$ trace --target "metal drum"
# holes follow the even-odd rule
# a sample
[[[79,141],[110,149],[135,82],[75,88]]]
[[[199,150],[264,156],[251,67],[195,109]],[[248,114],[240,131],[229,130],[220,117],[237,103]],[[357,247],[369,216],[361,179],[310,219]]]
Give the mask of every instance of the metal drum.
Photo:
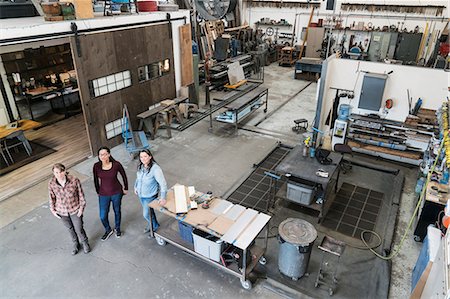
[[[280,247],[278,260],[278,264],[280,272],[285,275],[292,278],[293,280],[297,280],[303,276],[306,273],[313,244],[317,236],[317,232],[313,225],[304,220],[295,218],[288,218],[279,225],[279,239]]]

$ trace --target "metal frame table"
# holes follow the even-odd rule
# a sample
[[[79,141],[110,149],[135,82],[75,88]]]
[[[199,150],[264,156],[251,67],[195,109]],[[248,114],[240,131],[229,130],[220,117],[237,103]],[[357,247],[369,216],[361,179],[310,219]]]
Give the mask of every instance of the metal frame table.
[[[236,132],[238,128],[238,123],[251,114],[260,107],[264,105],[264,113],[266,113],[268,108],[268,88],[266,87],[260,86],[245,94],[239,98],[232,102],[224,106],[228,111],[224,114],[230,113],[232,118],[224,118],[222,113],[216,117],[216,121],[228,123],[233,123],[235,127]],[[262,100],[264,96],[266,100]]]
[[[193,244],[188,243],[181,238],[178,232],[171,228],[170,225],[161,225],[155,233],[153,226],[150,227],[150,236],[154,237],[159,245],[163,246],[169,243],[194,256],[222,270],[239,278],[243,288],[249,290],[252,288],[252,284],[248,277],[258,263],[266,264],[266,260],[263,255],[267,247],[269,227],[268,226],[271,216],[237,205],[233,205],[229,202],[214,197],[210,202],[209,211],[222,204],[228,205],[227,209],[217,215],[217,217],[203,217],[198,218],[200,223],[193,221],[193,214],[201,215],[204,210],[200,206],[195,210],[190,210],[184,214],[175,214],[174,209],[175,204],[174,201],[173,189],[170,189],[167,195],[167,202],[165,206],[160,206],[156,200],[148,205],[155,210],[171,217],[171,222],[179,221],[212,235],[220,238],[221,240],[242,250],[242,268],[235,264],[228,265],[228,266],[210,259],[195,251]],[[219,217],[224,215],[236,206],[242,211],[232,223],[228,223],[227,228],[219,232],[214,230],[208,223],[211,224]],[[264,249],[253,243],[264,228],[266,228]],[[252,260],[247,262],[247,250],[251,250]],[[249,218],[251,222],[246,222]]]
[[[286,176],[289,181],[300,183],[304,182],[308,182],[321,187],[324,193],[323,196],[323,202],[320,204],[314,202],[310,205],[306,205],[296,202],[297,204],[319,211],[318,222],[320,223],[325,216],[334,198],[335,193],[333,191],[335,184],[337,184],[337,179],[334,178],[337,176],[339,166],[342,156],[332,151],[328,157],[332,159],[332,163],[328,165],[321,165],[316,158],[306,157],[302,156],[303,146],[297,145],[284,159],[276,168],[275,171],[279,174]],[[326,178],[315,175],[320,169],[329,174]]]

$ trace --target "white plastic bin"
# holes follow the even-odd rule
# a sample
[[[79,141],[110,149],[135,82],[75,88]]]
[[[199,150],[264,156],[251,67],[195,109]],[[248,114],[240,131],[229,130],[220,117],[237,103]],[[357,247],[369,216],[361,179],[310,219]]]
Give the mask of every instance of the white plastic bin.
[[[200,230],[194,228],[193,235],[194,247],[194,251],[208,258],[217,262],[220,262],[220,257],[222,253],[223,247],[223,242],[218,238]]]

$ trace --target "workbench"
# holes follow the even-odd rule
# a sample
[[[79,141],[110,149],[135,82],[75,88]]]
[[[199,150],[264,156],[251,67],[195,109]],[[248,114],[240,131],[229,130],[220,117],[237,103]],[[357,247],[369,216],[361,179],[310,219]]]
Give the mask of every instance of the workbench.
[[[297,202],[295,203],[319,212],[318,219],[319,224],[325,216],[335,197],[335,189],[337,182],[338,166],[341,161],[342,157],[339,153],[331,152],[328,157],[332,160],[332,163],[328,165],[321,165],[316,158],[312,158],[309,156],[303,157],[302,153],[303,149],[303,145],[298,145],[291,150],[291,151],[276,168],[275,172],[286,177],[288,182],[297,183],[310,186],[313,189],[318,190],[319,195],[322,199],[320,203],[317,203],[315,199],[308,205]],[[285,194],[286,188],[281,190],[277,196],[278,197],[285,200],[289,200]],[[329,174],[328,177],[320,177],[315,173],[320,170]]]
[[[148,205],[153,209],[170,217],[169,221],[160,226],[156,232],[151,226],[150,235],[155,238],[158,244],[163,246],[169,243],[194,256],[199,258],[207,263],[239,278],[243,288],[248,289],[252,289],[252,283],[248,280],[248,276],[258,263],[265,264],[266,261],[263,255],[267,246],[267,241],[269,228],[267,227],[271,217],[270,216],[252,209],[223,200],[201,192],[197,192],[189,198],[187,198],[188,212],[181,214],[176,213],[175,199],[173,187],[168,192],[166,198],[166,204],[163,206],[159,205],[158,201],[153,201]],[[242,250],[241,265],[235,263],[229,264],[217,261],[211,259],[201,254],[195,250],[194,245],[183,239],[177,231],[173,229],[173,224],[178,221],[210,235],[219,238],[221,242],[227,246],[234,246]],[[266,228],[264,248],[257,245],[255,241],[264,228]],[[208,201],[209,205],[208,209],[202,208],[200,202]],[[199,203],[196,209],[191,208],[191,199]],[[250,257],[250,262],[246,259]]]
[[[154,139],[159,125],[157,124],[158,120],[158,114],[164,112],[164,119],[166,126],[167,133],[169,138],[171,138],[171,129],[170,125],[171,123],[171,119],[169,116],[170,110],[176,109],[178,118],[181,118],[181,114],[179,114],[178,105],[179,104],[188,100],[188,97],[180,97],[173,99],[173,104],[169,106],[163,105],[158,106],[145,111],[137,115],[139,122],[138,131],[144,130],[145,133],[149,134],[151,139]],[[181,119],[178,120],[181,122]]]
[[[319,58],[302,58],[295,62],[295,74],[294,78],[297,79],[312,80],[313,78],[315,82],[319,78],[321,73],[322,65],[323,60]]]
[[[256,88],[230,103],[225,105],[226,111],[216,116],[216,121],[227,123],[235,124],[235,132],[238,128],[238,123],[258,109],[264,105],[264,113],[266,113],[268,108],[268,87],[260,86]]]

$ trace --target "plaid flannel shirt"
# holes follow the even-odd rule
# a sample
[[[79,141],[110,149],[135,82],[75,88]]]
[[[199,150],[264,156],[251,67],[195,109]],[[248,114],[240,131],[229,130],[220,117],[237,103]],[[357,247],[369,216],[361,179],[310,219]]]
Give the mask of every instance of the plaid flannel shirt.
[[[60,215],[65,216],[72,215],[76,213],[80,210],[82,214],[86,205],[84,194],[79,179],[74,177],[70,175],[66,175],[66,182],[64,187],[60,185],[54,176],[48,183],[49,197],[50,210]]]

